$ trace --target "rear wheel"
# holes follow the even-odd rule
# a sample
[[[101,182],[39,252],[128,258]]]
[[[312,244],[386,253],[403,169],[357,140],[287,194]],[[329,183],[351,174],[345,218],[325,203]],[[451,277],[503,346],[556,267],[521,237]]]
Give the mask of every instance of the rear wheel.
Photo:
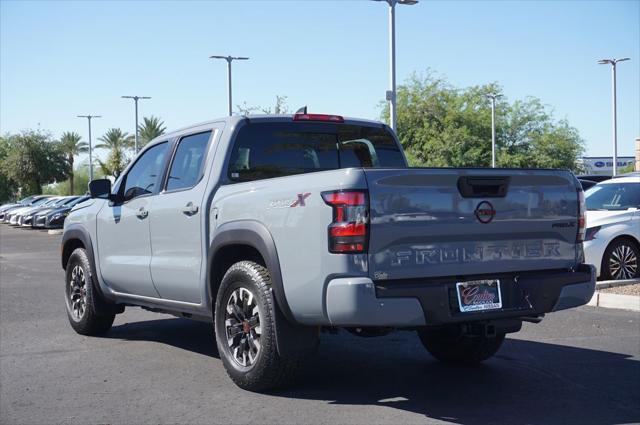
[[[92,277],[90,264],[84,248],[77,248],[72,252],[67,263],[65,281],[65,294],[67,315],[72,328],[78,333],[84,335],[98,335],[106,333],[111,327],[115,317],[115,313],[109,312],[97,314],[105,308],[100,309],[100,303],[104,303],[92,284]]]
[[[604,253],[602,261],[601,275],[604,280],[614,280],[631,279],[640,277],[640,251],[635,243],[631,239],[625,238],[618,238],[611,242]]]
[[[458,363],[479,363],[493,356],[499,349],[504,341],[505,337],[505,333],[498,333],[494,336],[480,336],[463,334],[458,327],[429,330],[419,330],[418,334],[423,345],[431,355],[440,361]]]
[[[231,379],[241,388],[252,391],[261,391],[285,386],[294,380],[300,370],[301,359],[297,357],[280,357],[276,344],[276,330],[274,324],[275,306],[272,298],[269,271],[264,267],[252,261],[241,261],[231,266],[223,277],[216,299],[214,319],[217,347],[224,366]]]

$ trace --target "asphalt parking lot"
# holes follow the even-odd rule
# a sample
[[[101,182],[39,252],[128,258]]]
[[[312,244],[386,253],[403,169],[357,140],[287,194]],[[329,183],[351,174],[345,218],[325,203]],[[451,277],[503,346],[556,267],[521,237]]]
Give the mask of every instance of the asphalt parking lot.
[[[611,424],[640,422],[640,313],[587,307],[549,315],[540,325],[524,324],[523,331],[510,337],[497,356],[479,367],[455,367],[438,363],[425,352],[414,333],[400,332],[381,338],[359,338],[348,334],[324,335],[318,355],[311,359],[301,383],[296,388],[265,394],[250,393],[235,387],[227,377],[217,355],[211,326],[131,308],[117,317],[111,332],[104,338],[89,338],[75,334],[67,323],[63,297],[63,272],[59,263],[59,236],[0,225],[0,420],[1,424],[108,423],[329,423],[354,424],[358,423],[555,424]]]

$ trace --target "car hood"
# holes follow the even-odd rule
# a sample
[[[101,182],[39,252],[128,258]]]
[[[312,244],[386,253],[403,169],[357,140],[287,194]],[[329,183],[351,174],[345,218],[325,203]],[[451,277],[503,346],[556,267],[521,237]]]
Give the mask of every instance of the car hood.
[[[44,207],[42,208],[38,208],[28,212],[28,214],[39,214],[37,215],[46,214],[48,213],[52,210],[57,209],[54,207]]]
[[[30,206],[26,207],[18,207],[10,210],[11,214],[22,214],[32,208],[34,208]]]
[[[6,204],[1,206],[0,207],[0,212],[8,210],[14,208],[22,206],[22,204]]]
[[[603,226],[618,223],[625,222],[631,219],[636,211],[634,210],[627,210],[613,211],[609,210],[605,211],[595,210],[590,210],[586,212],[586,224],[588,228],[599,226]]]
[[[72,209],[69,207],[60,207],[58,208],[53,208],[46,212],[48,216],[49,215],[53,215],[58,213],[62,213],[70,211]]]

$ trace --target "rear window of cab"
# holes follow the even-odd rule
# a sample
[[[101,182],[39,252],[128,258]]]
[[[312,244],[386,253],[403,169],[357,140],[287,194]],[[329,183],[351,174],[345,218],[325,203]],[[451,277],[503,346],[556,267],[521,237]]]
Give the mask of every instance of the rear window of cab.
[[[397,144],[389,132],[382,128],[340,124],[312,123],[278,123],[249,123],[238,131],[230,158],[228,177],[233,181],[250,181],[313,172],[353,167],[375,168],[380,167],[407,167],[404,158]]]

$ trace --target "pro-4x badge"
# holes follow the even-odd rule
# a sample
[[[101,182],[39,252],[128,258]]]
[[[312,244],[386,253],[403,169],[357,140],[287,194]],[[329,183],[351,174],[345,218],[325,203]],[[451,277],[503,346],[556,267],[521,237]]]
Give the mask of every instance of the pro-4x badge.
[[[281,199],[274,200],[270,201],[268,208],[273,209],[277,209],[298,207],[298,206],[302,207],[306,206],[305,200],[312,194],[310,193],[301,193],[296,195],[298,198],[292,198],[292,197]]]
[[[294,207],[300,206],[302,207],[306,206],[305,201],[305,199],[309,197],[312,194],[310,193],[303,193],[301,194],[297,194],[297,200],[292,204],[291,205],[292,209]]]

